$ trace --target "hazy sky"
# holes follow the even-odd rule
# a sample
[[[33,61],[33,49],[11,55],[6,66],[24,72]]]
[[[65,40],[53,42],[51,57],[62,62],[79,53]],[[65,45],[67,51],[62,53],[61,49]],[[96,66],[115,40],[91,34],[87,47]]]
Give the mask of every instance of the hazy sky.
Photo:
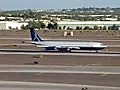
[[[37,8],[46,9],[50,9],[54,8],[52,9],[71,8],[86,7],[120,7],[120,0],[0,0],[0,9],[39,9]]]

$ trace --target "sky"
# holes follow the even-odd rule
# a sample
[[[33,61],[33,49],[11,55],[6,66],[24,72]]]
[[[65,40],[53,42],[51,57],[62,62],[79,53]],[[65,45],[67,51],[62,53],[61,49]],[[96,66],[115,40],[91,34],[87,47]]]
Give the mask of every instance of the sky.
[[[120,0],[0,0],[0,9],[5,10],[11,10],[26,9],[57,9],[70,8],[74,8],[89,7],[120,7]]]

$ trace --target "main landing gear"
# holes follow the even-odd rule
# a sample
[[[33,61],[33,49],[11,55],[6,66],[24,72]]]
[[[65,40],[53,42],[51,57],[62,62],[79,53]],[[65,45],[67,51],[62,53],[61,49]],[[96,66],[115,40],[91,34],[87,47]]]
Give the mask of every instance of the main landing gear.
[[[71,49],[65,48],[59,48],[58,51],[63,53],[67,52],[71,52]]]
[[[99,53],[97,49],[96,52],[97,53]]]

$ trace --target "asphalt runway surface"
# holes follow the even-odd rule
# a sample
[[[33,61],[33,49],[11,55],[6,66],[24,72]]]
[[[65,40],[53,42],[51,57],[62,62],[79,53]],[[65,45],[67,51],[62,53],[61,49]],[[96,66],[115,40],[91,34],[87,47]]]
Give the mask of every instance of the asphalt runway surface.
[[[0,81],[0,89],[3,90],[83,90],[81,89],[87,87],[88,89],[86,90],[119,90],[119,87],[114,87],[100,86],[95,86],[85,85],[81,85],[67,84],[62,84],[48,83],[40,83],[26,82],[12,82],[4,81]]]
[[[78,90],[78,86],[77,88],[78,85],[80,90],[83,87],[87,87],[91,90],[103,90],[101,89],[110,90],[119,90],[120,84],[120,67],[105,67],[87,66],[66,66],[55,66],[51,65],[47,66],[25,65],[0,65],[0,89],[5,90],[11,89],[16,90],[28,89],[33,90],[33,89],[54,90],[59,90],[63,89],[64,90],[68,90],[68,89],[72,90],[74,85],[75,90]],[[25,84],[13,82],[8,82],[11,81],[23,82]],[[31,81],[32,83],[31,88],[29,87],[30,83]],[[44,83],[43,87],[42,85],[41,87],[40,83]],[[55,84],[61,84],[61,86],[60,87]],[[63,84],[68,84],[68,86],[67,86]],[[50,87],[46,87],[47,85],[49,86],[50,84]],[[69,88],[69,85],[72,85],[72,87],[70,86]],[[5,80],[6,82],[6,83],[4,82]],[[53,82],[53,86],[52,84]],[[35,83],[37,84],[34,84]]]
[[[79,90],[78,89],[76,86],[76,85],[79,86],[79,89],[86,86],[87,87],[91,90],[104,90],[102,89],[109,90],[119,90],[120,84],[120,77],[119,73],[120,71],[120,67],[98,67],[84,66],[86,67],[80,66],[74,66],[76,67],[70,66],[52,66],[54,65],[48,66],[24,65],[0,65],[0,80],[2,81],[6,81],[6,83],[2,82],[0,84],[0,89],[5,90],[11,89],[16,90],[28,89],[33,90],[33,89],[51,90],[59,90],[63,89],[64,90],[73,89],[73,87],[67,87],[70,85],[74,86],[75,85],[75,90]],[[23,84],[19,83],[18,82],[16,86],[16,82],[7,82],[9,81],[18,81],[25,83]],[[28,83],[29,83],[32,82],[31,88],[30,88]],[[60,87],[55,84],[61,84],[61,86]],[[90,71],[95,72],[93,73],[89,73],[89,70]],[[41,86],[40,83],[44,83],[45,84]],[[75,72],[80,72],[81,71],[84,73],[77,73]],[[68,86],[64,85],[62,84],[68,84]],[[50,87],[46,87],[47,85],[49,86],[50,84]],[[88,72],[88,73],[85,73],[85,71]],[[89,85],[93,85],[92,87]],[[102,73],[98,73],[101,72],[102,70]],[[46,71],[48,72],[43,72]],[[53,82],[53,86],[52,84]],[[55,72],[52,72],[53,71]],[[37,84],[34,84],[35,83]]]
[[[58,65],[73,66],[120,66],[120,58],[119,54],[114,54],[117,56],[111,56],[111,54],[108,55],[110,56],[105,56],[103,55],[105,54],[101,54],[104,56],[96,56],[100,54],[95,55],[97,54],[96,53],[76,53],[81,55],[66,55],[66,53],[63,53],[63,56],[58,54],[62,54],[62,53],[57,53],[58,55],[53,55],[55,54],[53,53],[47,53],[47,55],[41,54],[40,55],[41,51],[40,53],[35,52],[37,54],[33,54],[34,52],[30,52],[29,54],[25,54],[17,52],[17,54],[14,52],[4,52],[6,53],[5,55],[3,51],[2,53],[1,51],[0,58],[0,65],[6,65],[4,64],[9,65],[34,65],[34,62],[38,62],[38,65]],[[75,53],[74,53],[72,54],[77,54]],[[93,54],[92,55],[92,56],[89,55]],[[48,54],[53,54],[51,55]],[[88,54],[88,56],[86,55]]]
[[[29,66],[23,65],[1,65],[0,68],[0,80],[5,81],[14,81],[31,82],[48,83],[62,83],[69,84],[86,85],[103,86],[116,87],[120,87],[120,67],[98,67],[84,66],[74,66],[76,67],[70,66],[39,66],[27,65]]]
[[[0,65],[0,72],[34,72],[49,73],[80,73],[95,74],[120,74],[120,67],[114,67],[110,66],[112,67],[98,66],[65,66],[49,65],[40,65],[42,66],[36,65]]]
[[[89,89],[90,90],[104,90],[102,89],[109,90],[119,90],[120,84],[119,80],[120,76],[120,68],[118,67],[94,67],[85,66],[85,67],[80,66],[75,66],[76,67],[70,66],[74,64],[76,64],[74,62],[78,65],[77,61],[72,61],[76,58],[81,64],[80,57],[83,57],[87,59],[87,65],[88,63],[88,58],[90,57],[95,58],[101,57],[101,58],[105,59],[105,57],[108,59],[110,59],[112,58],[113,63],[115,58],[117,62],[119,60],[119,56],[116,54],[114,54],[118,56],[89,56],[88,57],[79,55],[78,56],[70,55],[65,55],[65,53],[62,55],[45,55],[35,54],[35,56],[32,54],[14,54],[17,52],[14,52],[11,54],[10,55],[11,52],[6,52],[10,54],[7,54],[5,54],[1,52],[2,53],[0,56],[1,57],[0,63],[2,64],[1,62],[6,62],[6,64],[10,64],[11,63],[13,65],[9,66],[10,65],[0,65],[0,80],[8,82],[8,84],[3,84],[5,83],[1,82],[0,87],[0,89],[5,90],[10,90],[8,89],[17,90],[39,90],[62,90],[71,90],[76,89],[74,90],[79,90],[86,85]],[[43,62],[44,65],[45,63],[45,62],[49,65],[49,64],[53,63],[55,64],[50,66],[28,65],[27,65],[24,63],[29,63],[31,61],[35,61],[33,60],[37,61],[39,60]],[[13,64],[14,64],[21,62],[21,60],[25,65],[21,66],[18,65],[14,66]],[[57,59],[63,59],[62,63],[60,64],[64,66],[57,66],[56,61],[58,63],[62,61]],[[11,84],[11,81],[19,81],[25,83],[23,84],[20,83],[16,85],[16,82],[12,82]],[[31,87],[29,87],[28,83],[30,83],[31,81],[32,83]],[[67,63],[68,67],[65,67],[64,64]],[[51,63],[51,60],[53,60],[53,57],[56,62],[52,61]],[[55,85],[58,84],[63,84],[60,86]],[[46,60],[44,62],[43,58],[45,57]],[[44,85],[39,85],[42,83],[44,83]],[[67,85],[69,86],[63,85],[64,84],[69,84]],[[37,53],[42,53],[40,52],[34,52]],[[107,61],[105,60],[104,64]],[[95,61],[95,63],[97,59],[98,60],[97,58]],[[47,62],[46,61],[49,61],[49,63]],[[109,63],[113,64],[112,62]],[[69,85],[72,85],[72,87],[70,86]],[[85,54],[87,53],[82,53]],[[90,53],[93,54],[95,53]],[[67,62],[65,61],[68,60]],[[75,86],[77,85],[78,87]],[[89,86],[92,85],[94,86]],[[71,58],[72,56],[72,60]]]
[[[61,83],[65,84],[69,84],[84,85],[102,86],[116,87],[120,87],[120,77],[119,75],[105,74],[75,74],[71,73],[69,74],[65,73],[67,74],[59,73],[58,74],[52,73],[31,73],[33,72],[27,73],[29,72],[23,73],[19,73],[21,72],[17,73],[15,72],[11,73],[7,73],[3,72],[4,73],[0,73],[0,77],[1,81],[14,81],[27,82],[31,82],[46,83],[54,83],[61,84]]]

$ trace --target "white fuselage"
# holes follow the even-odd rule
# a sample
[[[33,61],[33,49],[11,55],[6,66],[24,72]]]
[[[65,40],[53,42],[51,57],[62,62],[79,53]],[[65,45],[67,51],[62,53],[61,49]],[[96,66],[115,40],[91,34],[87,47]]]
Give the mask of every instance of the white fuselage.
[[[106,47],[108,47],[102,44],[103,43],[95,42],[71,42],[57,41],[44,41],[40,42],[31,42],[37,45],[37,47],[50,47],[63,48],[77,49],[88,48],[96,48],[100,49],[101,47],[101,49]]]
[[[96,50],[98,53],[98,50],[101,50],[105,48],[106,46],[101,43],[97,42],[70,42],[66,41],[68,42],[64,41],[44,41],[42,40],[34,29],[35,28],[30,28],[31,37],[32,39],[32,43],[36,45],[38,47],[43,47],[47,50],[57,50],[63,52],[74,50]]]

